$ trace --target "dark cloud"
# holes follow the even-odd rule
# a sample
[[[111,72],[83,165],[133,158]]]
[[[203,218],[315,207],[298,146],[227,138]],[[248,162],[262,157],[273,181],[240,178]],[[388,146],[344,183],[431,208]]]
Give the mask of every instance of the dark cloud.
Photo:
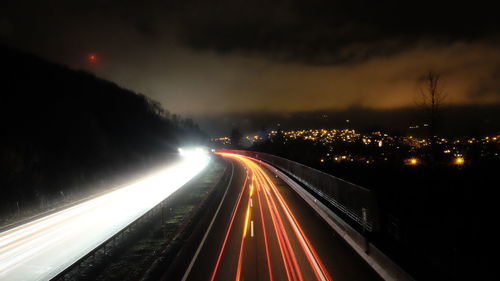
[[[212,50],[220,54],[234,53],[253,56],[262,56],[279,61],[297,61],[315,64],[328,64],[358,62],[377,56],[387,56],[407,49],[422,41],[438,44],[448,44],[459,41],[497,40],[500,30],[500,19],[491,1],[480,0],[472,2],[423,0],[418,1],[372,0],[337,0],[323,1],[281,0],[277,1],[257,0],[251,1],[237,0],[134,1],[111,0],[65,1],[61,0],[39,1],[7,0],[6,11],[14,21],[14,30],[43,43],[47,30],[54,29],[69,33],[75,26],[79,28],[89,27],[89,32],[94,32],[99,26],[105,30],[118,18],[120,25],[118,34],[131,27],[154,43],[166,40],[180,40],[182,44],[198,50]],[[74,30],[84,37],[92,36],[83,30]]]
[[[0,10],[0,42],[76,68],[81,68],[156,99],[173,112],[188,114],[215,112],[246,112],[262,110],[288,112],[330,109],[345,109],[354,105],[377,109],[390,109],[412,105],[418,91],[416,84],[419,76],[431,69],[441,73],[450,104],[492,103],[500,101],[497,72],[500,61],[500,20],[491,4],[482,0],[466,3],[446,1],[375,1],[347,0],[341,1],[289,0],[265,1],[221,0],[143,1],[121,0],[53,0],[49,1],[5,0]],[[98,55],[97,63],[89,64],[87,58],[90,53]]]
[[[390,55],[407,49],[420,41],[433,42],[437,44],[449,44],[457,41],[490,40],[497,37],[500,30],[500,20],[491,3],[486,1],[465,2],[455,1],[359,1],[272,1],[239,1],[183,1],[183,10],[188,12],[179,15],[183,22],[179,34],[184,43],[194,48],[202,50],[214,50],[222,54],[235,52],[250,55],[262,55],[280,61],[300,61],[308,63],[321,64],[357,62],[376,56]]]

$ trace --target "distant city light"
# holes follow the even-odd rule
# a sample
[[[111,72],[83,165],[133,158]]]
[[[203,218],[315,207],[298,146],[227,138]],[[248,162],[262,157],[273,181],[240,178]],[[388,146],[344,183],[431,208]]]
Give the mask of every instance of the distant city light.
[[[465,162],[464,158],[462,157],[456,157],[454,160],[454,164],[459,165],[459,166],[464,164]]]
[[[418,158],[412,157],[414,158],[410,158],[405,160],[405,164],[408,165],[414,166],[418,165],[420,161],[419,160]]]
[[[379,131],[364,133],[357,132],[353,129],[340,129],[319,128],[315,129],[289,130],[280,131],[280,138],[275,138],[279,135],[277,130],[270,131],[265,135],[250,134],[245,137],[246,141],[251,145],[265,142],[269,140],[274,141],[281,141],[284,145],[298,141],[305,141],[314,145],[320,145],[325,147],[325,151],[316,160],[326,162],[330,159],[333,163],[350,162],[366,163],[368,159],[372,165],[381,161],[392,161],[396,160],[400,163],[399,157],[393,156],[401,154],[404,165],[419,166],[428,164],[422,160],[426,158],[425,151],[434,143],[428,138],[422,138],[414,135],[402,136],[395,136]],[[441,137],[434,139],[439,148],[440,153],[452,157],[439,160],[440,164],[453,165],[463,165],[462,160],[455,161],[456,157],[469,158],[467,145],[500,145],[500,134],[478,138],[459,138],[449,139]],[[212,138],[213,145],[222,147],[231,145],[231,139],[227,137]],[[498,157],[498,151],[483,148],[480,158]],[[364,151],[354,147],[361,144],[370,150]]]

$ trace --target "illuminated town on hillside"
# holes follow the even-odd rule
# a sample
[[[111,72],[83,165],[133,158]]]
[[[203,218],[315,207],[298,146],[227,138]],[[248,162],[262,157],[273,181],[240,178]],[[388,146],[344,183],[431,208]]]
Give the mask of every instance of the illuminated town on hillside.
[[[392,136],[379,130],[369,133],[360,133],[353,129],[305,129],[303,130],[289,130],[285,131],[273,130],[266,134],[245,136],[242,141],[249,147],[266,141],[275,142],[281,142],[285,145],[298,142],[304,145],[322,146],[325,150],[325,154],[317,160],[322,163],[330,162],[343,163],[369,164],[399,161],[402,165],[417,166],[424,163],[431,146],[431,139],[411,136]],[[460,166],[464,165],[471,161],[475,161],[479,158],[488,159],[500,158],[500,135],[477,138],[435,138],[435,146],[438,151],[440,163]],[[231,146],[231,137],[212,138],[212,143],[217,147],[226,148]]]

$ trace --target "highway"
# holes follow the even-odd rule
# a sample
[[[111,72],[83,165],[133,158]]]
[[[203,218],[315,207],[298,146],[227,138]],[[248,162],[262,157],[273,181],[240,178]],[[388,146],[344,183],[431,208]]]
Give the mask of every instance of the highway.
[[[227,161],[232,161],[235,166],[235,175],[221,201],[203,238],[197,245],[196,251],[190,257],[185,270],[181,271],[175,278],[171,276],[167,280],[237,280],[254,280],[259,281],[286,280],[290,281],[315,280],[327,281],[336,280],[381,280],[378,276],[297,194],[269,170],[250,158],[234,154],[220,153]]]
[[[27,281],[32,280],[50,280],[58,274],[151,209],[190,180],[207,166],[209,162],[208,154],[197,151],[186,151],[177,161],[162,169],[133,183],[114,190],[103,195],[0,233],[0,280],[14,281],[19,280]]]

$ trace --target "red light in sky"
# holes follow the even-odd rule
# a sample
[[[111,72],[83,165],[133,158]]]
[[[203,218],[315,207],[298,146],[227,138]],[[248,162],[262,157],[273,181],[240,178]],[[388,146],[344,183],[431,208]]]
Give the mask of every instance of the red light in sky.
[[[90,63],[95,63],[97,59],[96,55],[94,54],[90,54],[88,57]]]

